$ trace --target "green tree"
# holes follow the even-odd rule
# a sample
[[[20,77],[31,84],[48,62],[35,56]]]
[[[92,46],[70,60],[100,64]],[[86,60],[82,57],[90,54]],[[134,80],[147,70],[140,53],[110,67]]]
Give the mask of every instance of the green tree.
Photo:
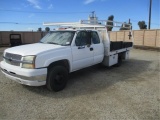
[[[36,31],[41,32],[42,30],[42,28],[38,28],[38,30]]]
[[[147,29],[147,25],[146,25],[145,21],[139,21],[138,24],[140,29]]]
[[[50,30],[49,26],[48,28],[47,26],[45,29],[46,32],[49,32]]]
[[[115,16],[111,15],[108,17],[107,28],[107,30],[110,31],[112,31],[113,26],[113,22],[109,22],[112,21],[113,21],[114,17]]]

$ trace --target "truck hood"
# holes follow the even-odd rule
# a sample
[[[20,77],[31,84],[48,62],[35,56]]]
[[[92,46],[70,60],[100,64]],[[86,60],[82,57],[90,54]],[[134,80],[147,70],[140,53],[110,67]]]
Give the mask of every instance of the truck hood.
[[[37,43],[33,44],[23,45],[20,46],[9,48],[4,51],[6,52],[16,54],[23,55],[21,56],[32,55],[37,55],[43,52],[53,50],[65,49],[67,46],[56,45],[52,44]]]

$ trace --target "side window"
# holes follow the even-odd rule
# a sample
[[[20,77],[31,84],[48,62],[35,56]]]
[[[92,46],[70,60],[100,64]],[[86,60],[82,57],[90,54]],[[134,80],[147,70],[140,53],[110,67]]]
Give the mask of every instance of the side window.
[[[82,46],[87,45],[87,42],[89,39],[88,33],[86,31],[82,31],[78,33],[76,38],[75,41],[76,46]]]
[[[97,32],[92,31],[91,36],[93,45],[94,44],[99,44],[100,42],[99,36],[98,36]]]

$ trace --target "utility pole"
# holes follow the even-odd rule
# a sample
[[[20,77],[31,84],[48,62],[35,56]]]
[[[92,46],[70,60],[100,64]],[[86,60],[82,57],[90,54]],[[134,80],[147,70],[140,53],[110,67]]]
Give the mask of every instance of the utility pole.
[[[152,0],[150,0],[149,13],[149,18],[148,29],[150,29],[151,21],[151,12],[152,4]]]
[[[128,24],[130,24],[131,25],[130,29],[131,28],[132,31],[132,26],[130,21],[130,18]]]
[[[95,17],[95,11],[90,12],[92,13],[92,17]]]

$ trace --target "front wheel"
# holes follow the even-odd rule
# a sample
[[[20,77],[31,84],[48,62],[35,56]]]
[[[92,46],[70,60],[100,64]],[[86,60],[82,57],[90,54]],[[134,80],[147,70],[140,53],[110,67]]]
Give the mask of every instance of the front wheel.
[[[47,78],[47,87],[49,90],[57,92],[64,89],[67,83],[68,77],[68,72],[66,68],[62,66],[56,66],[51,68],[47,71],[49,72]]]

